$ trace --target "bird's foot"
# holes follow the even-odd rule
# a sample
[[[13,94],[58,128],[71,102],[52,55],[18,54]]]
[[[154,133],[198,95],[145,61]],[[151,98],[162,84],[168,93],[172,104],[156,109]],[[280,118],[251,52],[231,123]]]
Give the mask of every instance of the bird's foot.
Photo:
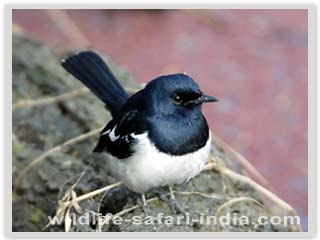
[[[173,215],[181,214],[186,215],[187,213],[181,206],[176,199],[177,198],[171,198],[169,201],[169,206]]]
[[[145,197],[145,194],[142,193],[141,196],[141,201],[139,201],[139,205],[140,205],[142,210],[146,216],[151,216],[151,210],[148,205]]]
[[[177,201],[174,195],[174,193],[171,187],[169,187],[170,194],[170,198],[167,197],[166,194],[160,192],[156,193],[158,194],[160,199],[167,203],[170,208],[171,211],[173,215],[181,214],[186,215],[187,213],[180,205]]]

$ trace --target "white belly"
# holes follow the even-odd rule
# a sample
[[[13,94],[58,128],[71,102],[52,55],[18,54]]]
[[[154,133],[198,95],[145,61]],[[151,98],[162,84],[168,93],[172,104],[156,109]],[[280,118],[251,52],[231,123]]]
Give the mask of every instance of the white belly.
[[[207,161],[211,145],[211,134],[208,140],[204,147],[197,151],[183,156],[170,156],[164,153],[158,151],[156,147],[148,140],[146,132],[145,134],[135,135],[139,142],[136,146],[136,152],[130,157],[126,159],[119,159],[109,154],[107,156],[108,165],[113,176],[121,180],[130,190],[137,192],[144,192],[156,187],[177,184],[184,182],[195,176],[200,172]]]

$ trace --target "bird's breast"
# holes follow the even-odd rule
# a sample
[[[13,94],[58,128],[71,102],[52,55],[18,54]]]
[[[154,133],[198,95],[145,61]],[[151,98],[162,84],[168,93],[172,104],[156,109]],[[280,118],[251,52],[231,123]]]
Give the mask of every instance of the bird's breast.
[[[133,155],[126,159],[119,159],[107,153],[107,157],[110,169],[118,179],[122,181],[128,188],[136,192],[144,192],[157,187],[176,184],[179,184],[188,180],[196,175],[200,172],[207,161],[210,150],[211,142],[210,133],[204,146],[193,152],[178,156],[174,156],[160,151],[150,140],[147,133],[133,136],[136,139],[135,150]]]

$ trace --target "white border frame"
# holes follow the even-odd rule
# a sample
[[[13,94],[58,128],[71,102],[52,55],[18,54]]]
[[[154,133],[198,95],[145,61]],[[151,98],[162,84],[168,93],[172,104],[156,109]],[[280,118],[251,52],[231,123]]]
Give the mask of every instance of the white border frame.
[[[116,232],[89,233],[39,232],[12,232],[12,195],[6,195],[5,204],[5,232],[8,237],[88,237],[112,237],[119,238],[128,237],[141,238],[146,237],[150,238],[169,237],[181,237],[185,238],[202,237],[279,237],[313,237],[316,232],[316,210],[316,117],[316,83],[315,79],[316,75],[315,67],[316,53],[315,41],[316,37],[315,20],[315,6],[310,4],[262,4],[258,5],[252,4],[191,4],[159,4],[155,5],[147,4],[9,4],[5,5],[5,42],[5,61],[4,102],[5,124],[4,132],[10,141],[6,141],[4,151],[5,158],[5,194],[12,191],[12,114],[12,9],[100,9],[104,8],[108,9],[307,9],[308,11],[308,232],[295,232],[291,233],[283,232],[273,232],[263,233],[253,232],[249,233],[209,232],[190,232],[186,233],[168,232],[156,233],[129,232],[114,233]]]

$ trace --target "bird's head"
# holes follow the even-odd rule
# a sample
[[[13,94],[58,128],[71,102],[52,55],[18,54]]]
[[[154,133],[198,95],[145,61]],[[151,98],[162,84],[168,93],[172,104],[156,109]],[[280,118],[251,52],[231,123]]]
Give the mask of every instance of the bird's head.
[[[185,74],[173,74],[161,76],[155,79],[148,83],[145,89],[149,96],[152,101],[153,110],[157,113],[164,114],[180,114],[185,115],[192,112],[200,111],[202,104],[208,102],[214,102],[219,100],[214,97],[210,96],[204,94],[200,89],[198,85],[192,78]]]

